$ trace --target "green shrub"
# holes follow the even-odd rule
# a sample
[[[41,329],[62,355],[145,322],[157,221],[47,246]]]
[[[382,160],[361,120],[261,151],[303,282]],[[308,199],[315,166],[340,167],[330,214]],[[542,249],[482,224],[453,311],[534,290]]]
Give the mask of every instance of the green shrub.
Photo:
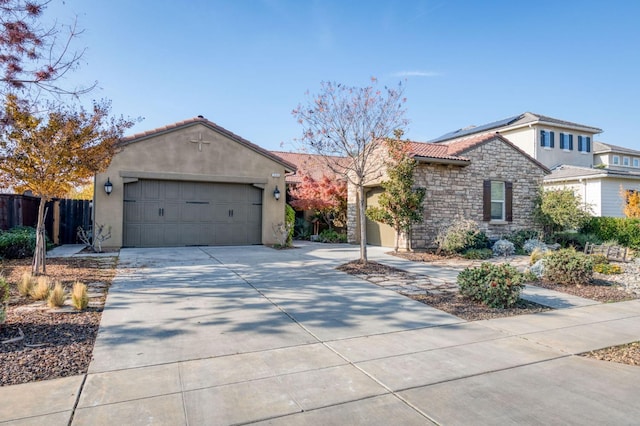
[[[489,240],[485,233],[481,231],[475,221],[464,219],[457,219],[454,223],[444,230],[440,232],[436,238],[435,242],[438,246],[438,250],[447,253],[462,253],[469,249],[480,249],[489,247]]]
[[[288,230],[288,234],[286,242],[286,246],[291,246],[293,240],[295,221],[296,217],[295,216],[295,211],[289,204],[285,204],[285,215],[286,225]]]
[[[336,232],[338,231],[332,230],[327,229],[320,232],[319,237],[319,241],[325,243],[347,243],[347,235]]]
[[[589,256],[571,249],[563,249],[548,253],[545,259],[543,278],[548,281],[566,285],[576,285],[587,284],[593,276],[593,268],[594,264],[593,259]]]
[[[621,274],[623,272],[622,268],[618,265],[605,263],[598,263],[594,265],[594,272],[596,272],[607,275]]]
[[[474,248],[466,250],[463,254],[464,259],[478,260],[482,260],[489,259],[493,257],[493,253],[491,249],[485,248]]]
[[[524,245],[527,240],[538,239],[540,232],[535,230],[526,229],[515,231],[502,238],[508,240],[514,244],[515,249],[517,254],[522,254],[523,252]]]
[[[573,247],[577,250],[583,250],[587,242],[598,244],[602,244],[602,240],[596,235],[592,233],[588,233],[572,232],[559,232],[554,234],[552,238],[555,241],[562,247],[565,248]]]
[[[582,233],[591,233],[597,236],[601,241],[614,240],[618,241],[620,245],[636,249],[640,249],[640,219],[634,218],[595,217],[594,216],[582,229]]]
[[[590,256],[595,266],[596,265],[603,264],[607,264],[610,262],[604,254],[591,254]]]
[[[34,228],[24,227],[16,227],[4,232],[0,233],[0,257],[8,259],[18,259],[33,256],[36,243],[36,232]]]
[[[516,268],[507,263],[498,265],[494,265],[489,263],[483,263],[480,267],[472,268],[467,268],[458,274],[457,281],[460,289],[460,293],[464,296],[483,303],[490,307],[497,308],[507,308],[513,306],[517,301],[524,286],[524,275],[519,272]]]

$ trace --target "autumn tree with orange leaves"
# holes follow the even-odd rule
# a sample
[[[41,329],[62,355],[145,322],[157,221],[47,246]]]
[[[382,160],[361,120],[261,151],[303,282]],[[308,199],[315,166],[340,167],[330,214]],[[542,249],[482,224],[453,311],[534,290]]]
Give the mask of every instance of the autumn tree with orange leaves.
[[[331,179],[326,175],[322,175],[321,179],[315,179],[310,175],[302,171],[302,181],[289,189],[289,193],[292,199],[289,204],[298,210],[310,210],[321,216],[330,229],[334,226],[343,226],[346,222],[347,198],[347,185],[345,179]]]
[[[44,220],[45,216],[45,203],[52,198],[65,196],[72,188],[88,184],[95,173],[106,170],[117,148],[117,143],[126,129],[130,128],[135,122],[127,119],[110,117],[110,104],[106,101],[95,103],[91,112],[80,108],[76,110],[64,106],[48,105],[45,114],[35,115],[13,95],[9,95],[5,104],[4,113],[6,120],[4,131],[0,133],[0,184],[20,192],[29,191],[40,199],[38,214],[36,247],[32,268],[34,274],[46,274],[45,253],[46,248]]]
[[[640,218],[640,191],[636,190],[626,190],[621,187],[620,193],[623,198],[625,202],[623,208],[624,215],[628,218]]]

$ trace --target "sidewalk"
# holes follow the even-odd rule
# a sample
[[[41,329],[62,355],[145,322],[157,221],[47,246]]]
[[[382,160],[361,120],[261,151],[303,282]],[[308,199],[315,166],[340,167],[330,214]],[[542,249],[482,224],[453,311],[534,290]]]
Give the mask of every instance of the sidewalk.
[[[120,257],[121,269],[108,296],[89,374],[64,379],[0,388],[0,423],[67,425],[73,412],[73,424],[160,424],[183,425],[252,423],[277,424],[631,424],[640,417],[637,395],[640,390],[640,368],[574,356],[589,350],[640,340],[640,300],[560,309],[532,315],[468,322],[333,269],[338,263],[357,258],[356,246],[306,245],[299,249],[278,251],[263,247],[240,247],[122,250]],[[454,272],[432,270],[445,280]],[[373,248],[370,259],[387,261]]]

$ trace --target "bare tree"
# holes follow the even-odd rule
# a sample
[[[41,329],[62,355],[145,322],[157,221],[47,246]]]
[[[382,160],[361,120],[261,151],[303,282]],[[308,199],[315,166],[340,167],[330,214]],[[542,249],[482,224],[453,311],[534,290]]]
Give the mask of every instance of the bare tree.
[[[322,82],[319,94],[310,96],[307,103],[296,108],[292,113],[303,127],[302,143],[312,152],[321,155],[327,168],[337,174],[342,175],[357,188],[358,221],[360,232],[360,262],[367,263],[366,238],[366,226],[364,186],[371,178],[377,176],[383,164],[375,161],[375,153],[378,147],[397,130],[403,130],[409,122],[404,117],[405,110],[403,106],[406,100],[403,96],[404,88],[400,82],[396,88],[385,87],[381,90],[376,88],[377,80],[372,77],[372,85],[365,87],[351,87],[332,82]],[[337,164],[332,156],[347,157],[349,161]]]
[[[67,26],[56,23],[47,28],[41,26],[40,19],[50,0],[0,0],[0,83],[0,94],[18,91],[27,92],[34,88],[36,93],[44,91],[57,95],[65,94],[76,95],[85,93],[93,89],[96,83],[84,88],[64,88],[58,83],[65,74],[76,67],[84,52],[71,50],[71,43],[80,33],[75,22]]]

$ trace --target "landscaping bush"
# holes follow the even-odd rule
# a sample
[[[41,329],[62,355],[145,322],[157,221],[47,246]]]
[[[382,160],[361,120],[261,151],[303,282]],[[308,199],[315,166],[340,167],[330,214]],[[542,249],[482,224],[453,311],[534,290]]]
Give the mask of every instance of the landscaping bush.
[[[524,286],[524,276],[514,267],[508,264],[495,265],[488,263],[483,263],[481,266],[473,268],[466,268],[457,276],[457,282],[462,295],[476,301],[480,301],[490,307],[497,308],[507,308],[513,306],[517,301]]]
[[[607,275],[621,274],[623,272],[622,268],[618,265],[605,263],[598,263],[594,265],[594,272],[596,272]]]
[[[0,257],[8,259],[16,259],[29,257],[33,256],[36,243],[36,232],[34,228],[26,227],[16,227],[4,232],[0,232]]]
[[[492,258],[493,254],[492,250],[487,248],[483,248],[479,249],[474,248],[466,250],[463,254],[464,259],[477,260],[483,260]]]
[[[508,240],[513,243],[517,254],[524,254],[524,245],[528,240],[537,239],[540,233],[539,231],[533,230],[523,230],[515,231],[503,237],[504,239]],[[529,252],[525,254],[529,254]]]
[[[462,253],[469,249],[480,249],[489,247],[489,240],[485,233],[481,231],[475,221],[464,219],[457,219],[452,225],[440,232],[436,238],[435,242],[438,246],[438,251],[442,251],[446,253]]]
[[[598,237],[600,241],[615,240],[621,245],[638,250],[640,249],[640,219],[605,217],[594,217],[580,230],[584,233],[590,233]],[[598,241],[588,241],[598,243]]]
[[[530,257],[530,265],[534,265],[536,263],[540,260],[543,259],[547,251],[548,250],[537,247],[531,252]]]
[[[20,295],[26,297],[30,295],[33,288],[35,284],[36,278],[29,272],[24,272],[21,277],[20,281],[18,283],[17,287]]]
[[[332,230],[327,229],[320,232],[319,237],[319,241],[325,243],[347,243],[347,235],[336,232],[338,231]]]
[[[593,268],[594,264],[593,259],[589,256],[571,249],[563,249],[546,254],[544,260],[544,271],[543,278],[548,281],[566,285],[577,285],[586,284],[593,278]]]
[[[563,248],[568,248],[572,247],[578,250],[583,250],[587,242],[598,244],[602,244],[602,240],[596,235],[592,233],[588,233],[574,232],[568,231],[570,232],[559,232],[554,234],[552,238],[555,241]]]
[[[522,248],[523,252],[529,255],[533,253],[533,252],[537,250],[542,252],[546,252],[548,249],[547,245],[544,242],[537,239],[527,239],[522,246]]]
[[[76,310],[81,310],[85,309],[88,305],[89,300],[88,296],[87,287],[84,283],[80,282],[75,282],[73,286],[71,295],[72,299],[72,304]]]
[[[541,258],[531,265],[531,267],[526,271],[527,275],[531,278],[535,277],[535,279],[541,279],[544,275],[544,258]]]
[[[495,242],[492,248],[493,254],[496,256],[502,256],[506,257],[515,254],[515,247],[513,243],[505,239],[502,239]]]
[[[286,242],[286,246],[291,246],[293,240],[295,221],[296,217],[295,216],[295,211],[289,204],[285,204],[285,218],[286,224],[288,231]]]
[[[64,306],[65,296],[65,290],[60,282],[56,282],[52,290],[51,290],[47,299],[47,303],[49,307],[54,308],[58,308]]]
[[[48,298],[51,289],[50,284],[50,280],[45,276],[39,276],[35,284],[32,288],[30,294],[33,300],[44,300]]]

